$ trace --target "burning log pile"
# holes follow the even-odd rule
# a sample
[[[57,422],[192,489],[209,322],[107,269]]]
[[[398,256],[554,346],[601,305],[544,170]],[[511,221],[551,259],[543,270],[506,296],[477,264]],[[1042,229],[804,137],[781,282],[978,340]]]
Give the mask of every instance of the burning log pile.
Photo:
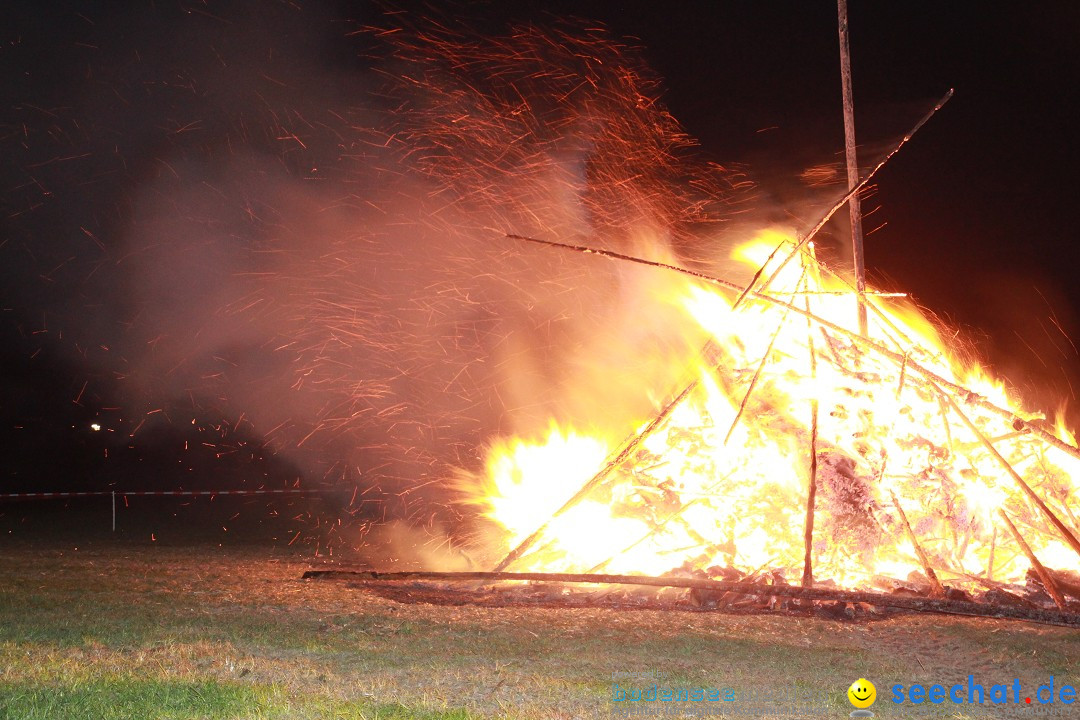
[[[398,572],[316,570],[304,577],[340,578],[404,601],[509,605],[659,607],[736,612],[777,611],[853,619],[879,617],[895,611],[939,612],[1080,626],[1080,577],[1050,568],[1072,566],[1080,549],[1076,536],[1075,480],[1080,454],[1070,433],[1020,409],[1001,384],[950,354],[930,324],[898,294],[869,292],[864,298],[871,320],[867,337],[851,326],[856,296],[847,280],[816,260],[812,242],[768,234],[738,252],[761,266],[750,289],[699,276],[682,287],[686,309],[707,330],[707,340],[683,387],[617,446],[556,428],[542,445],[520,441],[492,448],[482,501],[501,528],[504,553],[491,572]]]
[[[614,450],[602,441],[555,428],[540,445],[521,440],[492,449],[481,500],[504,531],[508,550],[494,566],[496,580],[503,571],[560,572],[556,577],[584,582],[602,572],[692,577],[722,584],[694,589],[702,605],[773,602],[778,595],[819,600],[815,588],[834,600],[890,605],[889,599],[829,594],[836,588],[886,588],[891,596],[918,598],[921,609],[978,599],[1001,608],[1076,610],[1075,584],[1049,567],[1073,567],[1080,549],[1076,533],[1075,478],[1080,477],[1080,452],[1070,431],[1028,411],[983,369],[954,355],[929,321],[897,294],[869,292],[864,298],[871,319],[868,334],[853,326],[857,295],[851,282],[816,260],[812,238],[843,200],[808,234],[798,240],[767,232],[735,254],[758,269],[748,288],[674,266],[601,250],[527,238],[518,239],[665,268],[690,277],[673,294],[706,333],[707,341],[683,386]],[[749,582],[756,593],[725,586]],[[762,578],[785,592],[759,588]],[[802,572],[798,593],[788,582]]]
[[[654,413],[624,421],[625,439],[553,421],[548,434],[497,438],[487,450],[484,471],[461,481],[462,506],[479,507],[486,522],[469,554],[492,572],[353,577],[359,583],[467,580],[495,583],[507,593],[528,594],[519,582],[572,583],[682,588],[680,598],[703,608],[889,607],[1075,623],[1076,581],[1061,573],[1076,566],[1080,451],[1070,430],[1026,408],[1003,384],[966,357],[902,294],[856,289],[856,283],[818,260],[813,238],[948,99],[948,95],[808,232],[796,237],[770,228],[736,249],[733,257],[755,271],[748,286],[658,260],[542,238],[589,237],[608,247],[656,248],[670,258],[666,240],[701,214],[701,206],[668,191],[683,177],[671,162],[686,140],[632,72],[596,75],[611,63],[587,62],[581,82],[573,72],[520,74],[573,39],[531,41],[527,33],[492,48],[451,40],[398,41],[408,82],[425,89],[427,101],[405,115],[416,120],[398,136],[421,148],[422,169],[507,242],[546,246],[655,268],[652,300],[683,319],[675,331],[697,352],[672,362],[683,376],[667,397],[653,398]],[[547,177],[574,191],[584,216],[595,220],[586,233],[561,214],[541,218],[533,210],[549,206]],[[591,149],[572,148],[587,159],[567,181],[560,142],[595,135]],[[488,67],[493,80],[491,96],[476,104],[469,75]],[[527,92],[553,78],[568,85],[563,92]],[[650,166],[659,164],[665,182],[650,183]],[[865,330],[856,322],[861,298],[867,317]],[[637,212],[658,202],[660,208],[642,218]],[[529,105],[531,95],[556,101]],[[581,87],[594,90],[571,102]]]

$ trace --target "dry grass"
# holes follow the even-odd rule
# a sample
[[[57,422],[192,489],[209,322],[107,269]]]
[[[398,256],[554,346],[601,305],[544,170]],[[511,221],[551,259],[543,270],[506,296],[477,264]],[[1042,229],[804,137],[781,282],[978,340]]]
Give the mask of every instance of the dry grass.
[[[827,716],[842,717],[850,710],[842,694],[852,680],[865,675],[879,684],[878,718],[900,716],[886,701],[892,682],[959,683],[972,673],[982,683],[1021,681],[1038,685],[1052,675],[1075,686],[1080,665],[1080,632],[1032,625],[928,616],[903,616],[868,624],[771,616],[740,616],[678,612],[455,607],[401,604],[332,582],[298,580],[310,563],[300,555],[271,549],[174,548],[157,546],[48,547],[7,545],[0,555],[0,717],[198,718],[456,718],[505,717],[537,719],[609,717],[612,671],[659,670],[671,685],[729,687],[744,692],[770,683],[828,692],[831,705]],[[985,708],[986,716],[1005,717],[1007,708]]]

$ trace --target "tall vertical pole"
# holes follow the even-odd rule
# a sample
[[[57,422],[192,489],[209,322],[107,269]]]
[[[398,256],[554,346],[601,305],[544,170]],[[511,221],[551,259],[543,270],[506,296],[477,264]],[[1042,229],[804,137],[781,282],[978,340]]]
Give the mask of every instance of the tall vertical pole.
[[[856,148],[848,24],[847,0],[837,0],[844,124],[847,178],[849,191],[859,184],[859,171]],[[867,311],[864,299],[865,289],[865,269],[862,224],[860,201],[856,193],[849,201],[849,208],[858,310],[858,324],[860,335],[867,336]]]
[[[116,530],[116,494],[114,489],[111,493],[112,507],[112,531],[115,532]]]

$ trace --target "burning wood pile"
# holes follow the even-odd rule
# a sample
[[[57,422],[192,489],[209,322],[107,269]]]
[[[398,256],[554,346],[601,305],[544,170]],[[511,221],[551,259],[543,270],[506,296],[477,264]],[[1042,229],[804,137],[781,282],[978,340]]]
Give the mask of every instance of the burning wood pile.
[[[813,586],[815,575],[846,587],[897,586],[943,598],[950,587],[1004,593],[1032,571],[1058,608],[1066,607],[1061,588],[1045,565],[1071,567],[1080,548],[1075,534],[1074,481],[1080,456],[1069,432],[1021,409],[1000,383],[951,355],[931,325],[899,298],[872,293],[865,301],[872,317],[869,338],[848,325],[854,316],[854,292],[844,279],[814,259],[812,244],[766,235],[737,253],[762,268],[759,285],[739,295],[688,282],[681,302],[711,336],[692,379],[614,452],[593,438],[556,430],[541,444],[519,441],[495,449],[489,461],[489,515],[508,530],[510,551],[495,569],[659,572],[721,568],[744,577],[771,573]]]
[[[675,308],[685,320],[685,338],[702,350],[683,368],[685,377],[666,398],[654,398],[654,414],[637,418],[625,440],[554,423],[546,435],[500,438],[488,448],[483,476],[462,482],[463,503],[479,507],[490,526],[472,554],[489,557],[491,572],[350,575],[361,583],[444,580],[559,583],[557,591],[503,584],[519,595],[562,593],[566,582],[683,588],[679,597],[704,608],[809,606],[886,607],[1030,618],[1076,625],[1080,583],[1064,573],[1080,556],[1076,503],[1080,452],[1069,429],[1023,407],[1018,398],[980,366],[958,355],[938,330],[903,294],[856,290],[856,282],[817,260],[813,239],[830,217],[861,189],[943,103],[948,95],[809,232],[798,237],[769,229],[736,249],[734,257],[756,271],[747,286],[667,263],[553,240],[509,235],[501,241],[528,242],[650,266],[666,279],[654,301]],[[458,146],[439,135],[433,146],[454,150],[432,155],[451,163],[492,145],[486,124],[476,144],[457,125],[477,114],[462,110],[450,121],[422,125],[448,129]],[[432,107],[458,109],[463,95],[438,93]],[[496,213],[507,230],[521,214]],[[472,185],[488,190],[506,185],[479,178]],[[557,238],[559,225],[539,223],[543,231]],[[516,141],[496,144],[498,151],[522,146]],[[860,305],[865,308],[867,328],[859,327]],[[531,155],[513,166],[534,167]],[[519,109],[493,115],[520,118]],[[622,189],[626,178],[602,186]],[[456,165],[444,175],[460,177]]]
[[[843,587],[878,587],[934,597],[980,589],[996,600],[1021,599],[1018,584],[1033,574],[1045,600],[1065,609],[1061,585],[1040,559],[1058,567],[1071,566],[1080,547],[1075,535],[1074,480],[1080,457],[1070,433],[1020,409],[1001,384],[951,355],[931,325],[897,297],[872,293],[865,301],[871,316],[870,336],[863,337],[847,323],[854,316],[854,292],[844,279],[814,259],[813,244],[765,234],[737,255],[761,267],[759,285],[737,295],[687,282],[681,302],[711,336],[690,381],[615,451],[595,439],[556,429],[542,444],[522,440],[496,448],[489,459],[489,515],[507,529],[510,550],[495,569],[692,573],[704,577],[797,579],[810,588],[816,576]]]
[[[1070,432],[1022,409],[1003,386],[978,367],[953,356],[932,325],[899,294],[870,292],[863,297],[871,319],[867,337],[854,328],[856,295],[847,280],[815,259],[813,243],[768,232],[738,250],[736,256],[760,268],[751,287],[681,278],[672,297],[705,332],[708,340],[682,386],[619,445],[555,426],[539,442],[520,438],[494,444],[487,458],[487,477],[473,496],[496,526],[503,555],[490,573],[346,573],[363,585],[376,581],[413,581],[392,595],[430,601],[443,591],[429,581],[478,580],[487,583],[472,599],[485,604],[582,604],[584,595],[566,584],[590,583],[592,604],[746,610],[808,610],[845,617],[876,615],[881,607],[1008,617],[1075,625],[1080,604],[1080,580],[1055,568],[1073,567],[1080,546],[1076,536],[1075,477],[1080,477],[1080,453]],[[642,596],[641,586],[666,590]]]
[[[444,581],[479,581],[466,596],[481,604],[603,605],[816,613],[846,618],[879,616],[885,608],[1025,619],[1080,627],[1080,579],[1057,568],[1073,567],[1080,548],[1076,535],[1075,479],[1080,476],[1080,452],[1070,431],[1023,409],[1004,387],[979,367],[952,355],[935,329],[901,294],[870,291],[863,298],[870,318],[866,337],[855,324],[857,296],[849,281],[816,259],[813,242],[768,231],[737,250],[736,256],[759,269],[749,288],[683,271],[670,296],[700,327],[708,340],[680,387],[619,444],[554,426],[545,439],[508,439],[489,448],[486,477],[467,501],[481,504],[497,529],[492,546],[503,555],[490,572],[345,572],[343,577],[401,600],[462,603],[461,593],[448,595]],[[308,577],[341,577],[341,570],[313,571]]]
[[[850,282],[815,259],[813,243],[766,232],[735,255],[759,269],[748,289],[713,278],[685,280],[674,299],[707,332],[708,340],[684,386],[619,445],[556,427],[542,440],[515,439],[492,447],[480,501],[504,532],[505,553],[494,571],[578,573],[577,582],[601,572],[722,580],[721,586],[695,588],[701,604],[716,606],[761,601],[722,583],[884,590],[893,595],[1026,608],[1080,609],[1076,579],[1048,567],[1072,568],[1080,549],[1076,534],[1075,479],[1080,471],[1080,452],[1070,431],[1022,408],[1005,387],[976,365],[953,356],[931,323],[899,295],[872,292],[862,298],[871,318],[866,337],[854,327],[856,295]]]

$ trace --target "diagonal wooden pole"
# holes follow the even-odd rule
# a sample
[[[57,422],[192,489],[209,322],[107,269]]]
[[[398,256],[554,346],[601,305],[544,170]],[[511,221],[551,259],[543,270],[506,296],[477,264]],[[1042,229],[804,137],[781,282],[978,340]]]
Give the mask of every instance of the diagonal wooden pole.
[[[1045,503],[1031,487],[1019,474],[1009,461],[998,451],[990,441],[961,409],[951,396],[932,384],[935,389],[955,413],[990,454],[1036,506],[1047,520],[1055,527],[1061,536],[1072,549],[1080,555],[1080,540],[1076,536]]]
[[[1005,523],[1007,528],[1028,559],[1049,594],[1059,609],[1066,610],[1065,602],[1054,578],[1036,557],[1030,547],[1004,510],[999,508],[998,514]]]
[[[890,491],[891,498],[901,520],[907,536],[912,545],[929,581],[931,589],[931,597],[945,597],[945,591],[925,552],[920,544],[908,519],[894,492]]]
[[[758,270],[736,300],[733,306],[738,307],[746,296],[759,296],[765,292],[771,282],[787,265],[800,249],[815,237],[839,209],[860,192],[876,175],[949,100],[954,95],[954,89],[950,90],[922,117],[891,151],[870,170],[865,176],[825,213],[805,235],[801,236],[791,251],[759,288],[755,287],[773,256]]]

